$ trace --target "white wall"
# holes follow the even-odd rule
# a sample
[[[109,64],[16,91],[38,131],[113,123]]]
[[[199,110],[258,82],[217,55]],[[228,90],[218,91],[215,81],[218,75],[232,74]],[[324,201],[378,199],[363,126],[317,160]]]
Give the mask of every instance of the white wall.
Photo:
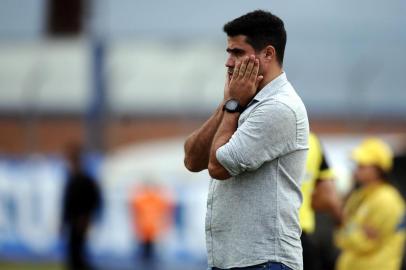
[[[41,110],[84,111],[89,101],[90,87],[90,59],[88,45],[84,41],[66,40],[59,41],[39,42],[6,42],[0,43],[0,108],[3,110],[12,110],[23,111],[30,108],[37,110]]]

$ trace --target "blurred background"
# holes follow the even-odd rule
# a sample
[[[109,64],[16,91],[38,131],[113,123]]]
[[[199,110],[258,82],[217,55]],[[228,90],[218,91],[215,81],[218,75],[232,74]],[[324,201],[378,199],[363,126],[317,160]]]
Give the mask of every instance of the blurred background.
[[[183,143],[186,136],[203,123],[220,102],[223,94],[226,37],[221,28],[227,21],[258,8],[270,10],[284,20],[288,35],[284,66],[287,75],[307,106],[312,130],[320,135],[327,157],[336,174],[338,191],[344,195],[351,187],[351,164],[348,160],[348,152],[366,136],[377,135],[390,143],[398,157],[395,169],[395,182],[405,195],[406,176],[401,177],[406,147],[406,2],[401,0],[385,1],[332,1],[312,0],[308,1],[258,0],[245,1],[135,0],[0,0],[0,269],[61,269],[67,243],[61,235],[64,189],[69,170],[66,154],[67,145],[75,143],[84,145],[83,168],[101,188],[102,209],[90,225],[87,258],[100,269],[141,269],[138,262],[143,246],[135,212],[140,211],[137,196],[146,186],[160,189],[162,214],[167,220],[155,238],[155,258],[171,269],[206,269],[204,223],[208,178],[207,171],[196,174],[189,173],[183,166]]]

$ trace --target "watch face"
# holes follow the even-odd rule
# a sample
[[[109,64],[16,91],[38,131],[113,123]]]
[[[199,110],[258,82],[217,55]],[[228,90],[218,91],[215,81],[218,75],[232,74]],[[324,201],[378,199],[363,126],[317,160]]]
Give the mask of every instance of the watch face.
[[[237,109],[238,105],[239,105],[237,100],[231,99],[232,100],[228,100],[226,104],[226,109],[231,111],[235,111]]]

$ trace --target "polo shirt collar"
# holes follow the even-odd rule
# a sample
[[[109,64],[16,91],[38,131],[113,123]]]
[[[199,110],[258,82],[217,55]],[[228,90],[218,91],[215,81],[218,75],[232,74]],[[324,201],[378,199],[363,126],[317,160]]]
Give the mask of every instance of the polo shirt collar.
[[[267,97],[269,97],[275,95],[280,89],[280,88],[288,82],[285,72],[281,72],[283,73],[281,74],[266,85],[263,88],[263,89],[258,92],[254,98],[256,101],[260,101]]]

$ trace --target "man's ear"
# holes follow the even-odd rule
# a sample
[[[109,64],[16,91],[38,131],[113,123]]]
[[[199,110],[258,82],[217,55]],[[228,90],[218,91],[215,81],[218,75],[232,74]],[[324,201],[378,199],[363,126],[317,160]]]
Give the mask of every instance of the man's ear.
[[[276,58],[276,52],[275,48],[271,45],[269,45],[264,49],[265,59],[269,61],[270,61],[275,58]]]

